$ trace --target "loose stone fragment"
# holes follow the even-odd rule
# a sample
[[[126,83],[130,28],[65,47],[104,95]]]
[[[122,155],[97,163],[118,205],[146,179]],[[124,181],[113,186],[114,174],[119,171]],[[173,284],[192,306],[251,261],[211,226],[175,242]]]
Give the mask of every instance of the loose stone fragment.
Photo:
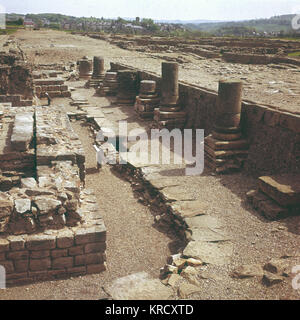
[[[264,273],[263,280],[262,280],[265,285],[269,287],[270,287],[277,284],[281,283],[284,279],[284,278],[273,273],[272,273],[265,271]]]
[[[244,278],[258,277],[262,277],[264,274],[262,266],[257,264],[253,264],[255,265],[243,265],[235,269],[234,270],[232,273],[232,277],[237,278],[243,279]]]

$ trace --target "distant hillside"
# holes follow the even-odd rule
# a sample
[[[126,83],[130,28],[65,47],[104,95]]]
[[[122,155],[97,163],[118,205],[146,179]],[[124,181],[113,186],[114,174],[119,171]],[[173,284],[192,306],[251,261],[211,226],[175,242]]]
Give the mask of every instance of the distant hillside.
[[[136,34],[141,33],[153,34],[163,36],[167,35],[189,37],[210,36],[212,35],[219,36],[300,36],[300,32],[293,30],[291,22],[295,15],[291,14],[276,16],[266,19],[256,19],[244,21],[231,21],[195,20],[188,21],[182,20],[161,20],[124,18],[110,19],[90,17],[77,17],[59,14],[48,13],[38,14],[30,14],[22,15],[14,13],[12,14],[7,14],[7,19],[11,21],[23,17],[30,19],[38,26],[48,26],[52,28],[77,30],[82,31],[98,31],[118,33],[126,33],[131,32]]]
[[[190,23],[185,26],[192,30],[196,30],[218,34],[218,33],[222,34],[222,30],[231,30],[234,28],[242,28],[262,33],[264,32],[269,33],[288,33],[293,32],[291,24],[292,19],[296,15],[292,14],[287,15],[275,16],[268,19],[258,19],[243,21],[222,22],[212,23]]]
[[[219,23],[223,21],[215,20],[153,20],[157,23],[162,23],[179,24],[185,24],[183,25],[189,24],[193,24],[214,23]]]

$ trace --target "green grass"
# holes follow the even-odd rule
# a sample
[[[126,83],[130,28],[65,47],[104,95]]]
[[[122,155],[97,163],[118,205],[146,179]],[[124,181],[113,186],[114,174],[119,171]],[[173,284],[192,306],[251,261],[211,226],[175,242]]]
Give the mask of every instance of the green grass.
[[[6,29],[0,29],[0,35],[9,35],[13,34],[19,30],[20,29],[24,28],[23,26],[15,25],[8,25],[7,24]]]
[[[300,57],[300,51],[297,52],[289,53],[288,56],[293,57]]]

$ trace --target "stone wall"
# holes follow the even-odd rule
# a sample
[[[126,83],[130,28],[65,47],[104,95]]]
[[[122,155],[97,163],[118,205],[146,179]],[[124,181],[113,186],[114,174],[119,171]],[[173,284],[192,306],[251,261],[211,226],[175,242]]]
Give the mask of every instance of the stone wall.
[[[21,56],[17,54],[10,54],[0,53],[0,103],[7,102],[12,102],[12,106],[28,106],[32,105],[33,89],[32,76],[31,71],[31,67],[29,66],[23,61]]]
[[[94,273],[98,273],[106,269],[106,256],[105,252],[106,248],[106,231],[104,225],[100,223],[91,227],[80,227],[76,229],[65,229],[46,233],[27,236],[18,236],[0,237],[0,264],[6,269],[6,281],[8,286],[12,285],[29,283],[35,281],[48,280]]]
[[[281,57],[273,55],[265,55],[247,54],[231,53],[227,52],[222,55],[223,59],[228,62],[247,64],[262,64],[264,65],[273,63],[274,64],[284,63],[289,64],[300,66],[300,60],[286,57]]]
[[[61,107],[12,108],[10,104],[2,105],[0,124],[3,128],[3,139],[0,143],[2,147],[0,154],[1,163],[0,183],[0,265],[5,267],[7,275],[7,284],[20,284],[63,277],[95,273],[105,270],[106,229],[98,207],[96,197],[91,191],[84,188],[85,174],[85,157],[80,140],[73,130],[65,110]],[[27,154],[31,154],[31,162],[27,164],[31,172],[31,176],[19,170],[23,169],[13,160],[17,155],[21,164],[26,161]]]
[[[285,172],[289,172],[300,173],[300,115],[283,112],[276,110],[276,107],[259,105],[259,104],[244,101],[242,107],[242,125],[245,136],[249,139],[250,144],[249,155],[245,165],[245,170],[250,173],[256,176],[266,174]],[[213,91],[200,87],[182,82],[179,83],[180,98],[180,102],[184,107],[187,114],[187,122],[185,127],[195,129],[205,129],[205,135],[210,134],[216,118],[216,109],[217,93]],[[139,80],[155,80],[159,90],[161,78],[156,75],[143,71],[137,71],[139,76]],[[127,66],[111,63],[111,70],[126,69],[124,68],[133,69]]]
[[[51,98],[60,97],[71,97],[71,93],[68,89],[68,86],[64,84],[64,80],[60,78],[49,77],[51,78],[43,79],[36,79],[34,80],[35,92],[38,98],[44,98],[46,97],[45,93],[48,92],[48,93]]]
[[[10,103],[6,103],[4,104],[0,104],[0,114],[3,114],[0,118],[1,133],[0,136],[0,169],[2,173],[14,171],[15,172],[19,172],[26,176],[26,173],[30,174],[34,174],[35,154],[34,147],[30,144],[32,136],[29,137],[28,145],[24,148],[14,148],[14,143],[18,144],[22,142],[23,138],[22,134],[18,137],[16,134],[13,139],[16,140],[12,142],[11,139],[13,134],[14,128],[15,117],[17,113],[21,114],[26,113],[33,113],[34,111],[33,107],[28,107],[12,108]],[[20,179],[12,179],[12,175],[8,173],[8,177],[0,179],[0,192],[5,188],[10,186],[12,182],[16,183],[16,184],[20,183]]]

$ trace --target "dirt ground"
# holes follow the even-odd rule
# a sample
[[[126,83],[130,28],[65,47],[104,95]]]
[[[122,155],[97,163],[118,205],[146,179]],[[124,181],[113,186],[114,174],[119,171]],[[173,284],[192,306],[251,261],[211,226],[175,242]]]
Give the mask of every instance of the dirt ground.
[[[179,74],[179,79],[186,82],[191,83],[210,89],[217,90],[218,86],[218,81],[223,78],[236,78],[241,79],[244,83],[244,98],[253,101],[276,106],[284,110],[300,113],[299,104],[300,90],[299,86],[300,76],[300,68],[295,66],[287,65],[271,65],[267,66],[261,65],[249,65],[234,63],[227,63],[220,59],[207,59],[187,53],[147,53],[125,50],[110,44],[106,41],[90,38],[86,36],[72,35],[68,33],[56,31],[29,31],[21,30],[15,35],[23,50],[28,56],[29,60],[36,64],[60,63],[64,64],[69,62],[76,61],[85,55],[90,56],[99,55],[105,57],[105,65],[108,70],[110,62],[118,62],[159,74],[161,74],[161,62],[164,61],[163,57],[172,58],[179,58],[183,61],[180,65]]]
[[[268,222],[256,213],[246,202],[245,193],[256,186],[256,180],[243,174],[237,174],[217,177],[206,171],[199,177],[183,177],[180,170],[174,170],[170,167],[165,171],[162,167],[158,174],[162,179],[171,176],[181,182],[180,189],[182,193],[196,198],[209,205],[208,214],[219,221],[235,245],[230,265],[220,267],[206,266],[201,270],[206,276],[200,280],[202,291],[192,297],[196,299],[300,299],[299,292],[291,287],[292,277],[287,278],[283,283],[270,288],[263,286],[257,278],[238,280],[232,279],[229,275],[233,268],[243,264],[264,264],[272,258],[279,258],[283,256],[293,256],[293,264],[299,264],[299,241],[300,234],[299,217],[293,217],[282,221]],[[101,274],[56,281],[40,283],[8,289],[0,293],[0,299],[99,299],[105,296],[102,287],[116,278],[140,271],[146,271],[156,278],[170,254],[174,238],[158,231],[153,225],[154,220],[149,208],[139,203],[133,192],[130,184],[111,171],[110,167],[105,166],[99,173],[95,172],[95,156],[92,145],[93,141],[87,128],[80,122],[73,122],[72,125],[82,141],[87,157],[87,187],[93,189],[97,195],[98,201],[108,232],[107,258],[108,262],[108,270]],[[109,68],[109,61],[120,62],[160,74],[161,59],[154,58],[144,53],[132,52],[115,47],[103,41],[80,36],[75,36],[60,32],[48,31],[27,32],[22,31],[17,34],[18,40],[31,61],[37,64],[64,63],[75,61],[85,55],[101,55],[105,57],[106,68]],[[290,85],[292,81],[299,81],[300,74],[294,71],[280,70],[262,66],[231,65],[211,60],[198,60],[188,55],[184,58],[195,60],[181,65],[180,79],[216,89],[218,76],[207,70],[223,70],[217,68],[254,69],[247,74],[251,83],[245,93],[247,98],[292,108],[299,111],[298,98],[286,94],[278,95],[264,94],[272,78]],[[94,90],[80,88],[80,83],[67,83],[88,99],[90,104],[99,107],[112,123],[126,119],[132,128],[143,126],[137,119],[132,109],[126,107],[110,106],[107,99],[94,96]],[[54,103],[64,105],[70,112],[69,99],[55,99]],[[244,70],[234,76],[244,77]],[[295,87],[295,92],[300,93],[300,89]],[[288,104],[283,99],[292,99]]]

